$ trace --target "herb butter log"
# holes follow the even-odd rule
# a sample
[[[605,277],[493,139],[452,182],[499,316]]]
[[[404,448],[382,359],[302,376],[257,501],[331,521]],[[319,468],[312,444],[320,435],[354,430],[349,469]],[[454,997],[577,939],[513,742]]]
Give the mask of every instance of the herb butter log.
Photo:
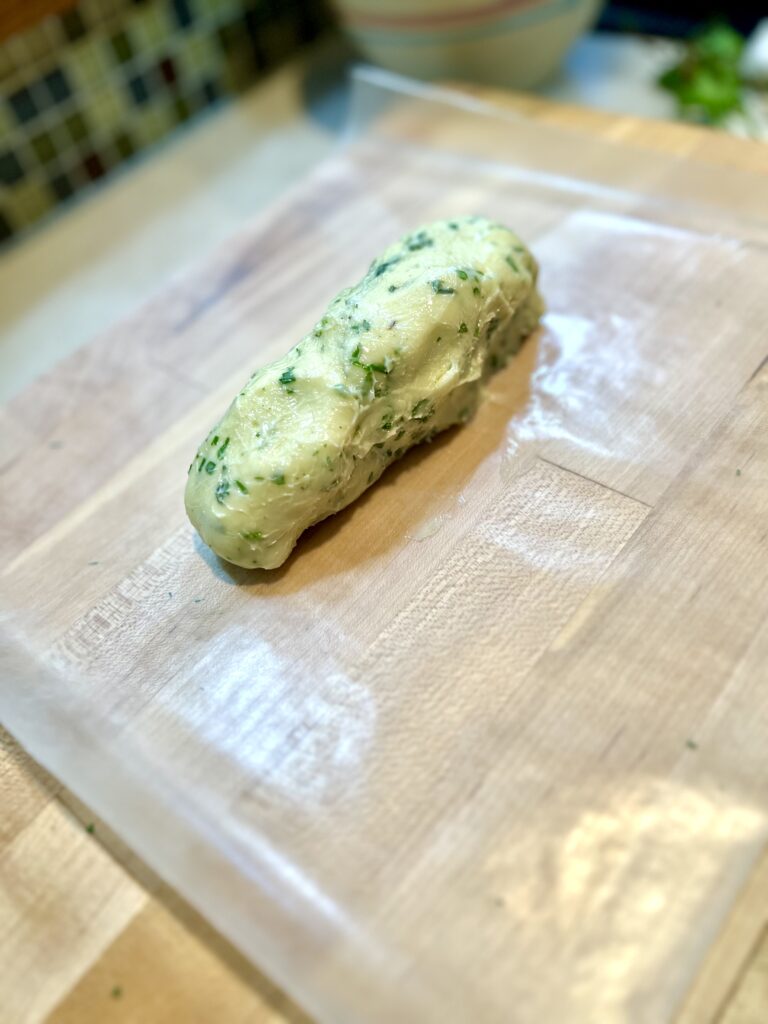
[[[222,558],[239,566],[272,569],[282,565],[306,528],[349,504],[378,479],[387,467],[410,448],[471,416],[480,397],[483,380],[506,361],[536,325],[544,307],[536,288],[537,264],[530,252],[510,229],[479,216],[432,223],[387,249],[358,284],[339,293],[312,331],[284,357],[255,373],[205,440],[190,468],[185,499],[188,516],[206,543]]]

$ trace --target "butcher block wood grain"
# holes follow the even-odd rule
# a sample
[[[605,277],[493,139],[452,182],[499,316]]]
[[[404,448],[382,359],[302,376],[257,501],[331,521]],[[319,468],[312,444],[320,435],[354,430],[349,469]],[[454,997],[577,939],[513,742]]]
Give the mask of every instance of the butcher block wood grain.
[[[430,823],[412,817],[427,801],[426,780],[403,775],[384,749],[369,795],[374,804],[399,794],[386,819],[371,817],[380,847],[358,850],[365,869],[389,885],[384,914],[427,944],[450,927],[453,904],[436,900],[449,879],[455,900],[492,901],[498,913],[476,932],[480,955],[468,967],[490,993],[519,908],[552,915],[525,950],[510,991],[541,1020],[579,1019],[586,1006],[606,1021],[620,1020],[621,976],[611,969],[640,945],[653,945],[633,1020],[744,1024],[764,1020],[768,870],[755,854],[765,838],[766,722],[762,692],[768,660],[768,380],[763,251],[671,234],[661,262],[646,266],[610,213],[573,208],[563,229],[563,210],[517,208],[501,183],[489,200],[519,217],[544,266],[561,266],[547,289],[551,318],[495,382],[476,421],[410,457],[356,506],[316,530],[269,586],[283,610],[281,638],[300,636],[309,611],[331,624],[329,649],[316,641],[313,656],[330,665],[334,640],[363,625],[373,640],[354,654],[355,679],[374,682],[386,728],[402,716],[399,697],[418,650],[430,669],[403,725],[444,768],[441,788],[429,788],[434,805],[458,807],[453,827],[465,836],[493,821],[494,853],[476,878],[477,852],[465,839],[458,858],[385,858],[390,838],[407,831],[416,850]],[[423,220],[438,203],[363,154],[355,172],[338,162],[128,322],[65,362],[3,414],[2,480],[16,494],[27,493],[26,464],[45,467],[50,495],[31,517],[24,502],[5,503],[0,532],[4,579],[28,614],[26,626],[59,662],[94,675],[109,665],[116,708],[183,758],[198,756],[201,781],[218,767],[164,708],[185,688],[192,722],[207,714],[199,642],[215,646],[223,626],[206,612],[226,600],[228,636],[248,624],[254,583],[241,573],[228,578],[196,543],[179,513],[179,490],[195,441],[252,369],[246,358],[259,324],[259,363],[283,351],[308,327],[333,287],[360,272],[400,216]],[[144,866],[100,821],[5,738],[0,758],[0,990],[12,1022],[307,1021],[307,1017]],[[493,94],[536,118],[687,157],[695,163],[763,171],[765,150],[694,130],[603,116]],[[599,319],[609,299],[583,275],[600,255],[621,266],[634,320],[658,331],[662,299],[666,380],[647,378],[651,340],[631,352],[619,382],[607,364],[601,401],[608,414],[557,402],[584,385],[580,364],[599,365],[601,344],[626,338],[620,320]],[[523,820],[586,868],[564,891],[520,886],[526,852],[512,823]],[[562,927],[565,965],[572,914],[578,914],[582,962],[594,965],[603,989],[582,1005],[539,980],[557,966],[542,936]],[[489,689],[479,707],[455,651],[473,650],[472,670],[493,679],[503,658],[504,688]],[[700,259],[700,304],[692,310],[667,280]],[[532,396],[539,396],[542,417],[557,407],[559,428],[542,442],[525,434]],[[235,812],[246,820],[272,811],[261,793],[245,787],[233,795]],[[284,768],[296,785],[309,786],[314,753],[300,744]],[[473,647],[480,620],[463,618],[467,592],[485,595],[484,645]],[[569,779],[592,792],[592,816],[574,823]],[[146,639],[147,661],[122,662],[128,623]],[[489,197],[458,175],[452,195],[469,210]],[[435,897],[435,916],[426,926],[403,881]],[[174,636],[173,676],[158,679],[152,655]],[[546,566],[531,565],[524,549],[504,541],[511,521],[531,551],[546,552]],[[723,874],[724,852],[736,835],[744,840],[740,871]],[[616,851],[599,878],[586,871],[597,842]],[[606,960],[603,929],[614,913],[623,915]],[[514,597],[515,635],[493,612]],[[400,581],[396,604],[386,603],[384,567]],[[623,433],[622,459],[605,454],[611,430]],[[274,706],[291,708],[292,668]],[[455,720],[460,740],[450,742],[439,721]],[[562,274],[564,243],[581,257]],[[730,326],[720,309],[737,302],[739,320]],[[55,588],[46,585],[52,560],[59,566]],[[438,138],[442,126],[434,120],[422,132]],[[540,792],[553,776],[561,781],[555,793]],[[123,430],[109,429],[118,407]],[[583,925],[580,905],[595,912]]]

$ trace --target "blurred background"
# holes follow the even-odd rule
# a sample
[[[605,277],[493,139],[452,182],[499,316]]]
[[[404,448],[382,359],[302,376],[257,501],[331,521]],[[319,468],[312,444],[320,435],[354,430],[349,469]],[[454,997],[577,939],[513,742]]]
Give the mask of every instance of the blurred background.
[[[753,3],[717,4],[680,0],[518,0],[338,0],[334,5],[298,0],[5,0],[0,5],[0,80],[4,96],[0,112],[0,240],[7,242],[55,208],[109,175],[224,98],[237,96],[316,39],[345,38],[331,62],[342,77],[344,64],[357,56],[400,72],[424,78],[464,80],[539,91],[554,98],[657,117],[685,117],[761,138],[765,133],[765,86],[768,81],[768,38],[760,29],[760,5]]]
[[[334,149],[345,122],[350,64],[365,60],[412,76],[530,91],[552,99],[654,118],[683,119],[759,139],[768,138],[768,26],[757,3],[700,3],[692,0],[426,0],[13,0],[0,0],[0,402],[58,359],[123,316],[159,288],[168,277],[201,259]]]

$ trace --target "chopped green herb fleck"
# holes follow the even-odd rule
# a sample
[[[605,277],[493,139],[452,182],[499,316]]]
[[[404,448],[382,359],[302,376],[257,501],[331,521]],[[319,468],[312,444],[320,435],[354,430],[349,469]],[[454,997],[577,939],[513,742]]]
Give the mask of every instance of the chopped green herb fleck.
[[[389,284],[388,291],[390,292],[394,292],[397,288],[397,286],[393,284],[391,284],[390,286]]]
[[[279,383],[284,386],[294,383],[296,379],[293,367],[289,367],[279,376]]]
[[[282,473],[275,473],[270,478],[272,482],[278,485],[284,485],[286,481],[285,475]]]
[[[406,241],[406,247],[411,252],[420,250],[426,247],[430,247],[434,245],[433,240],[422,230]]]
[[[260,475],[258,475],[254,477],[255,482],[256,481],[264,481],[264,476]]]
[[[693,750],[698,750],[698,743],[692,739],[686,739],[686,748]]]
[[[241,493],[245,494],[249,493],[246,485],[241,481],[236,479],[234,482],[236,486]]]
[[[230,442],[230,438],[228,436],[218,450],[217,455],[218,460],[222,458]]]
[[[367,483],[370,484],[373,480],[375,475],[373,471],[372,470],[369,474]]]
[[[200,463],[198,468],[198,472],[202,471],[205,465],[206,461],[205,456],[201,456],[203,457],[200,457]]]
[[[259,541],[263,540],[263,534],[259,531],[250,531],[248,532],[242,532],[241,535],[242,538],[248,541]]]
[[[455,289],[444,285],[442,279],[436,279],[431,282],[431,287],[436,294],[455,294]]]
[[[457,276],[462,280],[466,280],[468,279],[468,275],[466,271],[461,269],[460,269],[458,270],[457,271]]]
[[[366,319],[361,320],[363,321],[353,322],[350,326],[352,331],[356,333],[368,331],[371,329],[371,323]]]
[[[221,479],[215,490],[215,497],[218,503],[223,503],[225,498],[227,497],[230,492],[230,483],[228,479]]]
[[[376,267],[373,276],[378,277],[385,273],[390,268],[400,262],[401,257],[395,256],[383,262]]]
[[[428,419],[431,414],[429,407],[429,400],[425,398],[415,404],[412,410],[412,418],[420,420]]]
[[[216,466],[215,462],[209,460],[206,464],[205,467],[206,472],[210,475],[215,471]]]
[[[458,329],[458,333],[463,334],[463,333],[467,333],[468,329],[467,325],[465,322],[461,322]]]
[[[519,272],[519,267],[517,263],[512,256],[508,255],[505,257],[505,261],[510,267],[510,268],[516,272]]]
[[[474,287],[473,285],[473,295],[478,296],[482,293],[479,287],[475,285]]]
[[[738,468],[736,470],[736,476],[741,476],[741,470],[742,469]]]
[[[220,436],[216,435],[212,438],[211,442],[211,446],[215,446],[219,443],[219,437]]]
[[[326,467],[330,470],[332,471],[334,467],[334,463],[332,458],[330,456],[326,456],[325,461]]]
[[[361,350],[361,346],[357,345],[351,354],[351,362],[365,371],[366,375],[370,378],[373,372],[381,373],[386,375],[390,373],[394,364],[390,357],[386,357],[384,363],[364,363],[360,360]]]
[[[92,835],[95,831],[95,826],[94,822],[89,822],[86,826],[86,832]]]
[[[448,223],[448,227],[452,230],[457,230],[460,228],[459,227],[458,223],[452,221]]]
[[[115,985],[112,989],[110,994],[113,999],[118,999],[122,997],[123,991],[120,985]]]

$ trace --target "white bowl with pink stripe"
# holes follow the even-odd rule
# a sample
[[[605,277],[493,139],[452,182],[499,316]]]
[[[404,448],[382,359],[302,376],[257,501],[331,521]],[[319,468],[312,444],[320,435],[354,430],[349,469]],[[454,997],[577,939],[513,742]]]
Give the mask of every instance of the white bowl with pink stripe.
[[[334,0],[345,30],[365,57],[377,64],[406,75],[427,79],[459,78],[512,87],[528,87],[543,81],[555,72],[571,43],[595,21],[603,0]]]

